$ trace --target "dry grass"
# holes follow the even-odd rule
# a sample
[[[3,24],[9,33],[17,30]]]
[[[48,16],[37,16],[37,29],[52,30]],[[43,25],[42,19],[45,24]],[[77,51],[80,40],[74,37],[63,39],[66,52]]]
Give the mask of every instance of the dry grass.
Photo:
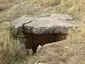
[[[12,27],[10,22],[2,22],[4,23],[0,23],[0,64],[34,64],[38,57],[36,56],[28,55],[30,54],[27,55],[25,47],[23,43],[20,43],[18,39],[16,40],[11,36],[12,30],[11,29]]]
[[[54,13],[67,13],[73,16],[73,17],[76,21],[77,22],[79,23],[81,27],[75,30],[73,30],[69,31],[68,41],[66,41],[70,43],[64,43],[70,48],[66,49],[63,47],[66,45],[59,45],[58,49],[56,50],[59,52],[54,52],[52,53],[59,54],[59,55],[55,56],[57,55],[52,56],[52,58],[54,58],[53,62],[50,64],[54,63],[52,64],[56,64],[59,62],[55,59],[63,61],[67,61],[67,63],[67,64],[71,64],[72,64],[73,61],[73,64],[84,64],[85,64],[85,54],[84,56],[85,51],[84,47],[85,45],[85,41],[84,43],[85,37],[85,28],[84,30],[85,24],[84,25],[85,19],[85,1],[83,0],[23,0],[25,1],[21,0],[14,0],[16,1],[10,0],[0,0],[0,21],[13,21],[13,19],[14,19],[21,16],[25,14],[32,14],[47,13],[47,12]],[[5,23],[0,23],[0,63],[3,64],[34,64],[38,59],[38,57],[36,56],[32,56],[26,57],[25,53],[23,54],[20,52],[23,51],[24,53],[24,47],[22,50],[22,47],[20,43],[12,38],[10,38],[10,32],[9,27],[10,29],[10,23],[8,22],[3,22]],[[50,58],[49,55],[47,54],[48,57],[45,59],[49,59],[45,62],[49,62],[49,60],[51,59]],[[71,54],[73,55],[75,56],[71,56]],[[59,63],[63,64],[62,63],[62,62]],[[69,59],[71,60],[67,60],[68,59]],[[66,63],[63,63],[64,64],[66,64]],[[78,53],[80,54],[77,54]],[[74,61],[75,60],[77,61]]]
[[[21,47],[20,48],[19,42],[14,40],[11,38],[10,37],[10,31],[9,26],[10,28],[10,23],[6,23],[8,22],[0,24],[0,63],[3,64],[13,64],[15,60],[16,62],[17,60],[18,59],[22,56],[19,56],[19,52]]]
[[[7,9],[11,7],[12,5],[12,1],[14,0],[0,0],[0,11],[6,10]]]

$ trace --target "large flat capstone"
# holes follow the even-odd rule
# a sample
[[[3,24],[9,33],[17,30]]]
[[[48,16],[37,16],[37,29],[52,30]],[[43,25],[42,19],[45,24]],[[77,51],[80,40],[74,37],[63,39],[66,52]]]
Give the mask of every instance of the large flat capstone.
[[[33,17],[34,16],[29,16],[25,15],[19,18],[14,20],[13,24],[16,30],[19,31],[20,31],[21,28],[25,33],[29,33],[30,35],[30,33],[37,34],[47,34],[45,33],[52,34],[59,34],[57,33],[65,34],[69,32],[67,31],[71,28],[73,28],[77,27],[77,26],[70,15],[66,14],[49,14],[45,15],[41,15]]]

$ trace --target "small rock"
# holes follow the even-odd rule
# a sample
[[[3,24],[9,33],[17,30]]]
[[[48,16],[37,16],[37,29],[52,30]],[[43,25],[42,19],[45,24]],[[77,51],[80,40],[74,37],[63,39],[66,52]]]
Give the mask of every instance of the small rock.
[[[43,63],[37,62],[34,64],[49,64],[47,63]]]
[[[44,46],[39,45],[37,49],[37,53],[40,53],[43,47]]]

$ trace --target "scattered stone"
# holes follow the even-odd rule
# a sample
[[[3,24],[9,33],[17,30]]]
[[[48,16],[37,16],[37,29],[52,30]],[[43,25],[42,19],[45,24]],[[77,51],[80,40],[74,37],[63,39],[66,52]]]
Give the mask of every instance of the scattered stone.
[[[37,49],[37,53],[40,53],[43,47],[44,46],[39,45]]]
[[[49,64],[47,63],[37,62],[34,64]]]

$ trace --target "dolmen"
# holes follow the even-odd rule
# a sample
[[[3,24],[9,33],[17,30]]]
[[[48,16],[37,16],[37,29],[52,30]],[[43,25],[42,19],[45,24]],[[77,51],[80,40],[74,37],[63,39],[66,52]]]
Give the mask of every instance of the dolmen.
[[[13,24],[16,35],[19,35],[17,34],[21,33],[25,36],[23,37],[27,40],[23,43],[25,43],[26,49],[32,49],[35,54],[37,49],[37,48],[40,44],[41,45],[43,46],[44,44],[51,43],[58,41],[64,40],[68,34],[68,30],[74,28],[78,27],[78,25],[74,22],[76,21],[73,21],[72,17],[70,15],[66,14],[42,14],[40,15],[39,15],[35,16],[37,15],[33,16],[25,15],[21,17],[14,20],[12,24]]]

